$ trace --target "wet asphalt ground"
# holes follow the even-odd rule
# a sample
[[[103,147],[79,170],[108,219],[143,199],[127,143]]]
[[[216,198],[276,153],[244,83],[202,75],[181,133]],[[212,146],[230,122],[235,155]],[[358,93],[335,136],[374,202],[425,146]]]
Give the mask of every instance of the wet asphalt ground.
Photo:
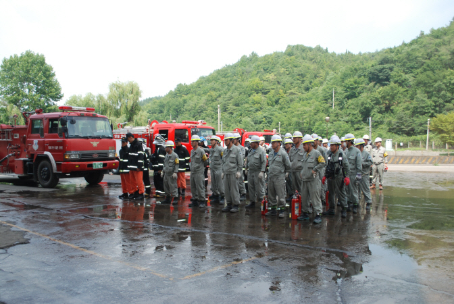
[[[188,208],[190,193],[172,206],[162,204],[154,198],[138,203],[117,199],[121,192],[119,176],[106,176],[101,186],[88,186],[83,179],[63,179],[56,189],[45,189],[18,181],[2,180],[0,187],[0,303],[235,303],[314,303],[454,303],[454,173],[387,172],[384,191],[373,191],[373,203],[370,213],[363,207],[357,215],[349,213],[345,220],[338,215],[323,218],[322,225],[261,216],[259,205],[253,210],[240,209],[238,214],[221,213],[222,206],[215,204],[206,209]]]

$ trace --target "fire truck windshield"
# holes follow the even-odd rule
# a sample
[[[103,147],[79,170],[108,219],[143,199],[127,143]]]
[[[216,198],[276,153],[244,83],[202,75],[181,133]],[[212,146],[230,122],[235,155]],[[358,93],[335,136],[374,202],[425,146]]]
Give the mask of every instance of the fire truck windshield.
[[[89,117],[77,116],[75,117],[68,117],[68,121],[67,125],[68,133],[67,131],[68,138],[113,138],[111,127],[108,120],[109,119],[97,117]]]
[[[214,135],[216,135],[215,131],[214,129],[202,128],[198,128],[198,132],[196,134],[201,137],[209,138]]]

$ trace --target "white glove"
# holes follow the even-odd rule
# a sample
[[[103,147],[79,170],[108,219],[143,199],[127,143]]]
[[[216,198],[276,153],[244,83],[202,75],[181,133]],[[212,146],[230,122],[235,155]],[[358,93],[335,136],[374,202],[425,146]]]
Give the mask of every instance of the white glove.
[[[224,173],[221,174],[221,179],[224,179]]]
[[[288,172],[285,174],[285,178],[288,179],[289,174]]]
[[[245,172],[245,176],[246,175],[248,174],[248,170],[246,168],[244,172]]]
[[[162,172],[160,174],[162,178],[164,175],[164,171],[160,171]]]
[[[261,172],[258,174],[258,178],[261,180],[263,180],[264,176],[264,174],[265,173]]]
[[[241,175],[241,172],[237,172],[236,174],[236,178],[239,179]]]
[[[177,179],[177,173],[173,173],[172,176],[173,179]]]

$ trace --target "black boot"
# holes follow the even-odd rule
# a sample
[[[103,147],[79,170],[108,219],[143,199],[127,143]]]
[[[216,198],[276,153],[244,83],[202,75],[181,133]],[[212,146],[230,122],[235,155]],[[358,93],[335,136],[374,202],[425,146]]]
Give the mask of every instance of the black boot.
[[[128,197],[128,193],[123,193],[123,194],[118,197],[118,198],[123,199],[127,198]]]
[[[181,192],[181,194],[184,198],[185,194],[185,189],[182,189]]]
[[[247,205],[246,204],[245,208],[248,209],[254,208],[255,204],[256,203],[252,201]]]
[[[330,209],[327,211],[322,212],[322,215],[335,215],[335,211],[334,209]]]
[[[308,221],[309,219],[309,214],[304,212],[303,212],[300,217],[297,218],[297,220],[304,221]]]
[[[352,210],[351,206],[352,204],[351,203],[347,203],[348,206],[346,211],[349,212],[353,211]]]
[[[142,194],[138,194],[138,195],[134,197],[134,200],[144,200],[144,195]]]
[[[240,194],[240,201],[242,201],[246,200],[246,194],[242,194],[241,196]]]
[[[162,201],[161,204],[170,204],[170,196],[167,196],[166,194],[165,198],[166,199]]]
[[[346,218],[347,216],[347,212],[346,208],[342,208],[341,215],[342,218]]]
[[[270,209],[265,215],[268,216],[276,216],[277,214],[277,209],[275,208]]]
[[[220,196],[219,199],[219,203],[220,205],[224,205],[225,201],[225,200],[224,196]]]
[[[196,200],[194,200],[187,206],[192,207],[197,207],[198,205],[198,201]]]
[[[366,211],[370,211],[371,207],[371,203],[367,203],[366,206]]]
[[[218,203],[219,201],[220,196],[218,195],[213,195],[215,196],[210,196],[211,203]]]
[[[206,201],[204,200],[199,200],[198,202],[199,208],[205,208],[206,206]]]
[[[239,210],[239,206],[238,205],[234,205],[232,209],[229,211],[232,213],[237,213]]]
[[[353,205],[352,211],[355,215],[356,214],[358,213],[358,206],[356,203],[355,205]]]
[[[209,195],[209,199],[212,200],[216,198],[217,197],[219,196],[217,195],[216,195],[213,193],[210,197]]]
[[[322,221],[321,217],[319,217],[321,216],[317,214],[314,219],[313,223],[316,224],[320,224]]]
[[[225,206],[222,210],[222,212],[230,212],[230,211],[232,208],[232,206],[230,205]]]

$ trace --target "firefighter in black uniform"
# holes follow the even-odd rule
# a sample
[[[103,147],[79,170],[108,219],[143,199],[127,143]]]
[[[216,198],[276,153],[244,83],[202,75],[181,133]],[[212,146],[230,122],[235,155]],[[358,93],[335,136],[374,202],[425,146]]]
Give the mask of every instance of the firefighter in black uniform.
[[[166,152],[165,151],[165,139],[159,134],[157,134],[153,143],[155,146],[155,151],[151,157],[154,173],[153,175],[155,188],[156,188],[156,192],[155,197],[163,197],[165,196],[163,180],[161,176],[161,172],[163,169],[164,161]]]
[[[126,137],[125,137],[121,139],[122,146],[119,152],[120,161],[119,166],[119,172],[121,179],[122,195],[119,196],[120,199],[128,199],[129,195],[129,193],[131,190],[131,186],[129,174],[128,161],[128,154],[129,150],[128,145],[128,141]]]
[[[146,146],[146,139],[140,138],[138,138],[138,141],[142,143],[144,154],[143,178],[143,182],[145,187],[145,197],[150,197],[151,195],[151,186],[149,172],[151,158],[150,157],[150,150],[151,149]]]

